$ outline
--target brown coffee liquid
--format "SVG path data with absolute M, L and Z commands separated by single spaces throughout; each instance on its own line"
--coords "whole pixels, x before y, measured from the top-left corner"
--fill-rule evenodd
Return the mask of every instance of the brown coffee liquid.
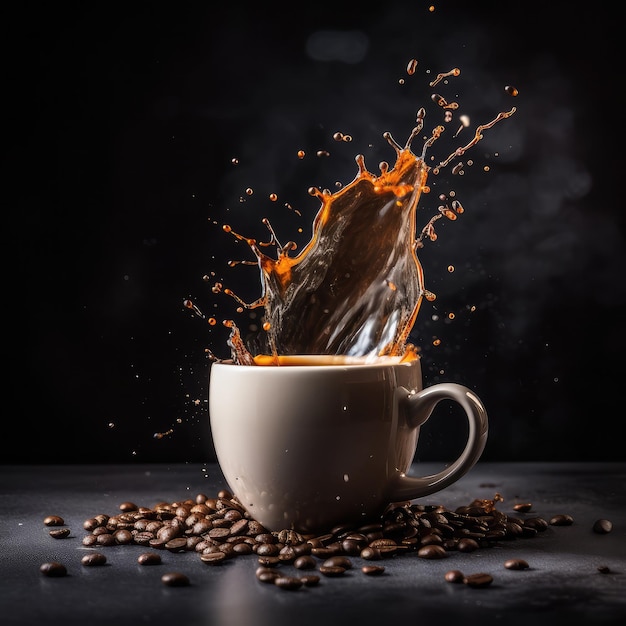
M 412 143 L 423 127 L 425 110 L 419 109 L 417 123 L 404 146 L 397 144 L 388 132 L 383 135 L 396 152 L 395 164 L 391 170 L 385 161 L 380 164 L 380 174 L 376 175 L 366 169 L 364 155 L 357 155 L 358 174 L 351 183 L 335 193 L 312 188 L 308 192 L 322 202 L 313 223 L 312 238 L 299 254 L 291 256 L 295 243 L 280 244 L 268 220 L 263 220 L 271 235 L 270 245 L 276 249 L 277 259 L 263 253 L 260 244 L 233 231 L 228 224 L 223 229 L 248 244 L 257 259 L 262 285 L 262 297 L 252 303 L 245 303 L 228 289 L 222 290 L 246 309 L 264 307 L 262 331 L 253 357 L 232 319 L 224 322 L 231 330 L 229 344 L 233 360 L 239 364 L 279 365 L 283 355 L 344 355 L 354 357 L 397 356 L 407 359 L 417 358 L 417 349 L 407 342 L 420 308 L 422 298 L 435 299 L 425 288 L 423 270 L 416 253 L 425 238 L 436 239 L 435 222 L 441 218 L 455 219 L 464 210 L 460 203 L 443 201 L 438 212 L 416 236 L 416 212 L 421 195 L 428 193 L 427 178 L 432 168 L 425 164 L 424 155 L 445 129 L 438 125 L 426 140 L 419 156 L 412 152 Z M 436 173 L 481 140 L 483 131 L 516 112 L 513 108 L 500 114 L 487 124 L 479 126 L 470 142 L 458 148 L 447 158 L 432 169 Z M 438 103 L 449 112 L 452 106 L 435 94 L 442 101 Z M 456 69 L 439 77 L 456 76 L 460 72 Z

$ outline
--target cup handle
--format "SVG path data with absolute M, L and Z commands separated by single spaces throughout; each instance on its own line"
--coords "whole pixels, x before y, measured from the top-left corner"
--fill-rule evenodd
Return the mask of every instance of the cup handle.
M 486 410 L 480 398 L 465 386 L 455 383 L 439 383 L 404 397 L 405 406 L 400 408 L 406 411 L 409 428 L 417 428 L 427 421 L 436 405 L 443 400 L 451 400 L 457 402 L 463 409 L 468 420 L 469 428 L 468 440 L 459 457 L 443 470 L 435 474 L 421 477 L 408 476 L 404 473 L 397 474 L 391 486 L 389 497 L 391 502 L 410 500 L 428 495 L 440 491 L 455 482 L 468 472 L 477 462 L 483 451 L 486 443 L 488 430 L 488 419 Z

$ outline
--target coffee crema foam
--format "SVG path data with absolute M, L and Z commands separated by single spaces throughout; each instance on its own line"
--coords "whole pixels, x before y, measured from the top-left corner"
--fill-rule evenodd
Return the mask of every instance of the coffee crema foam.
M 361 366 L 392 365 L 402 363 L 408 361 L 403 357 L 352 357 L 344 355 L 258 355 L 254 357 L 254 364 L 262 366 Z
M 284 365 L 302 358 L 294 355 L 319 355 L 366 358 L 388 356 L 409 360 L 417 359 L 418 349 L 408 341 L 423 299 L 433 301 L 436 296 L 425 288 L 423 268 L 416 254 L 425 239 L 436 240 L 435 223 L 438 219 L 456 220 L 465 209 L 457 200 L 442 194 L 437 214 L 417 233 L 416 213 L 421 196 L 430 192 L 427 180 L 430 173 L 435 175 L 482 139 L 484 131 L 516 112 L 514 107 L 499 114 L 488 123 L 477 127 L 471 140 L 455 150 L 445 159 L 431 167 L 424 162 L 427 151 L 446 130 L 443 124 L 437 125 L 425 140 L 419 156 L 412 151 L 413 140 L 422 132 L 426 113 L 423 107 L 417 112 L 416 124 L 403 147 L 386 131 L 383 136 L 396 152 L 396 160 L 392 168 L 384 161 L 379 164 L 380 173 L 376 175 L 367 170 L 363 154 L 355 156 L 359 171 L 353 181 L 335 193 L 313 187 L 308 193 L 320 200 L 321 205 L 313 221 L 312 237 L 299 254 L 290 256 L 297 246 L 293 241 L 281 244 L 267 218 L 262 220 L 269 232 L 269 241 L 261 242 L 241 235 L 225 223 L 223 230 L 246 243 L 256 258 L 261 280 L 261 297 L 247 304 L 231 290 L 216 282 L 212 292 L 222 292 L 237 300 L 238 310 L 264 308 L 260 330 L 244 340 L 232 318 L 223 322 L 230 330 L 228 341 L 233 362 L 243 365 Z M 430 98 L 444 111 L 444 124 L 451 121 L 459 104 L 447 102 L 439 93 Z M 431 86 L 446 78 L 459 76 L 459 69 L 437 75 Z M 261 248 L 276 249 L 276 258 L 267 255 Z M 188 299 L 184 305 L 200 313 Z M 247 260 L 228 264 L 252 264 Z M 207 350 L 212 360 L 220 360 Z

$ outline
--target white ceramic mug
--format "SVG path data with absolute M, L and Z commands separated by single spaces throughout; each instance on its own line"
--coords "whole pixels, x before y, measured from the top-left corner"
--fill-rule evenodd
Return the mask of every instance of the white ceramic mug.
M 344 357 L 284 357 L 281 366 L 238 365 L 226 362 L 216 362 L 211 365 L 209 388 L 209 411 L 212 436 L 218 462 L 230 489 L 251 516 L 271 531 L 291 529 L 306 533 L 329 529 L 337 524 L 366 522 L 376 519 L 390 503 L 411 500 L 442 490 L 466 474 L 482 455 L 488 432 L 488 417 L 482 402 L 470 389 L 455 383 L 439 383 L 423 389 L 420 359 L 404 363 L 393 357 L 379 358 L 372 362 Z M 416 451 L 420 427 L 429 417 L 434 407 L 442 400 L 451 400 L 462 406 L 469 424 L 466 446 L 456 460 L 437 473 L 419 477 L 407 475 Z

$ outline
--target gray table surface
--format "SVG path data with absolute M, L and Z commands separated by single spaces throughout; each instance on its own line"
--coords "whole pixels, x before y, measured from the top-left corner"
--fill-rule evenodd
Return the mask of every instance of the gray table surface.
M 99 513 L 117 514 L 121 502 L 132 501 L 141 506 L 194 498 L 199 492 L 214 497 L 226 484 L 217 465 L 106 465 L 2 466 L 0 470 L 0 623 L 6 626 L 43 624 L 86 625 L 160 624 L 258 626 L 366 623 L 511 624 L 626 624 L 626 463 L 479 463 L 465 477 L 446 490 L 419 501 L 451 508 L 500 493 L 504 499 L 497 509 L 512 515 L 514 502 L 532 502 L 532 515 L 549 518 L 565 512 L 575 519 L 571 526 L 550 526 L 536 537 L 517 539 L 469 553 L 451 552 L 442 560 L 421 559 L 413 553 L 384 559 L 385 573 L 378 578 L 362 575 L 360 557 L 353 557 L 355 567 L 340 578 L 323 578 L 318 586 L 289 591 L 257 581 L 255 571 L 258 564 L 256 555 L 241 556 L 216 566 L 204 564 L 196 552 L 172 553 L 162 550 L 163 564 L 152 567 L 139 566 L 136 557 L 146 549 L 133 545 L 98 548 L 107 555 L 107 566 L 83 567 L 80 558 L 91 549 L 82 545 L 83 521 Z M 444 573 L 452 569 L 492 574 L 494 583 L 482 590 L 444 581 Z M 53 539 L 43 521 L 47 515 L 60 515 L 72 532 L 66 539 Z M 192 585 L 173 589 L 162 584 L 161 575 L 167 571 L 181 571 L 189 577 Z M 48 578 L 39 573 L 41 563 L 58 560 L 67 566 L 68 577 Z M 613 531 L 603 535 L 592 532 L 593 522 L 601 518 L 612 520 Z M 505 569 L 503 562 L 510 558 L 524 558 L 531 567 L 518 571 Z M 437 464 L 420 464 L 421 475 L 441 469 Z M 610 573 L 600 573 L 600 566 L 607 566 Z

